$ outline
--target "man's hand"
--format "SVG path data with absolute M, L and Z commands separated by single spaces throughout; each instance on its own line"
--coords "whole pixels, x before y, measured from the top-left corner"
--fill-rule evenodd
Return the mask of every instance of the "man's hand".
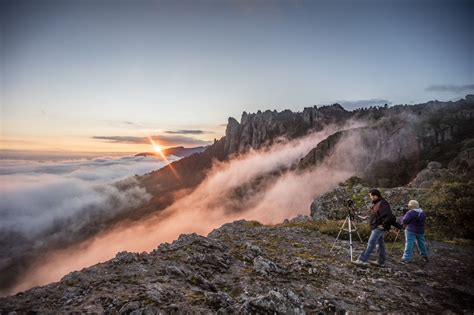
M 377 228 L 381 230 L 385 230 L 384 229 L 383 225 L 378 225 Z

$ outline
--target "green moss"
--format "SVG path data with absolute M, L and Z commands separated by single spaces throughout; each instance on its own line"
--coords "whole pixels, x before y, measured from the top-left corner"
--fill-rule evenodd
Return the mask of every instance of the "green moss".
M 260 246 L 265 249 L 266 252 L 272 255 L 277 255 L 281 254 L 282 250 L 282 246 L 281 245 L 282 243 L 287 244 L 289 240 L 285 238 L 280 236 L 276 236 L 268 235 L 263 242 L 257 244 Z
M 243 223 L 244 228 L 245 227 L 252 228 L 264 226 L 259 222 L 257 221 L 247 221 Z

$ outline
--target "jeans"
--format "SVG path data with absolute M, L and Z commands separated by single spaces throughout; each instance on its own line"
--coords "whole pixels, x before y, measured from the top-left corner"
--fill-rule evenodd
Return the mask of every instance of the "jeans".
M 378 263 L 383 264 L 385 263 L 386 254 L 384 240 L 384 230 L 382 230 L 377 228 L 373 230 L 372 230 L 369 238 L 367 247 L 364 252 L 363 251 L 359 258 L 362 261 L 367 262 L 368 259 L 373 250 L 375 249 L 377 244 L 379 245 L 378 252 Z
M 413 252 L 413 246 L 416 240 L 417 245 L 420 255 L 426 257 L 428 256 L 427 249 L 425 243 L 425 239 L 424 234 L 419 234 L 406 230 L 405 231 L 405 238 L 406 240 L 404 253 L 402 259 L 403 260 L 408 262 L 412 260 Z

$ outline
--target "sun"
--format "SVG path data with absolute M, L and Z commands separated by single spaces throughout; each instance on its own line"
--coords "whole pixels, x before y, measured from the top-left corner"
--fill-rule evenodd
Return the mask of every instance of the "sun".
M 162 150 L 160 146 L 155 144 L 153 145 L 155 152 L 160 153 L 162 152 Z

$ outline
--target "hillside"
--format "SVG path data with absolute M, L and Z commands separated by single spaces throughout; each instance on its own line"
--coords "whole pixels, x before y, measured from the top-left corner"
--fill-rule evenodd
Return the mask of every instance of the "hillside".
M 283 224 L 272 226 L 266 226 L 250 221 L 238 221 L 226 224 L 205 237 L 194 234 L 182 235 L 171 244 L 162 244 L 152 252 L 139 254 L 123 252 L 108 262 L 68 274 L 60 282 L 38 287 L 11 297 L 0 299 L 0 314 L 15 311 L 19 313 L 80 312 L 134 314 L 184 313 L 255 313 L 300 314 L 318 312 L 342 312 L 346 311 L 373 312 L 403 312 L 438 313 L 449 311 L 460 313 L 474 311 L 473 269 L 474 249 L 430 241 L 430 262 L 425 264 L 418 260 L 408 266 L 399 263 L 401 252 L 398 246 L 388 253 L 387 268 L 370 267 L 366 269 L 354 266 L 349 262 L 347 241 L 340 242 L 333 254 L 329 250 L 335 238 L 321 233 L 322 227 L 307 217 L 299 217 Z M 356 252 L 361 252 L 362 245 L 356 243 Z
M 182 146 L 177 146 L 179 147 L 172 147 L 162 150 L 161 153 L 155 152 L 144 152 L 136 154 L 134 155 L 137 156 L 161 156 L 161 154 L 162 154 L 167 157 L 172 155 L 178 157 L 186 157 L 191 155 L 195 153 L 199 153 L 202 152 L 208 148 L 208 146 L 202 146 L 186 148 Z

